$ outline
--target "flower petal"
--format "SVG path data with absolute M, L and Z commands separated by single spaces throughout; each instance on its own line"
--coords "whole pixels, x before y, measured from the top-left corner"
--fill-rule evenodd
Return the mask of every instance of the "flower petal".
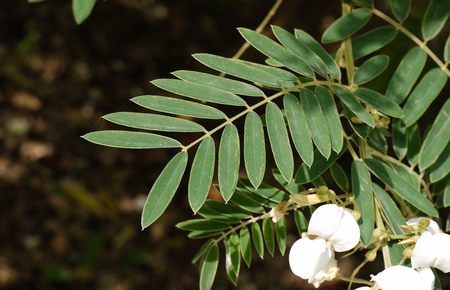
M 373 289 L 367 286 L 362 286 L 364 287 L 359 287 L 354 290 L 369 290 Z
M 413 217 L 415 218 L 408 219 L 406 223 L 411 226 L 417 225 L 422 219 L 429 219 L 429 224 L 426 230 L 431 233 L 434 234 L 442 232 L 437 222 L 431 219 L 424 217 Z
M 450 271 L 450 235 L 443 233 L 438 233 L 432 236 L 433 243 L 433 247 L 436 254 L 436 259 L 433 264 L 432 267 L 434 267 L 440 270 L 445 273 L 449 273 Z
M 415 290 L 424 290 L 421 285 L 420 276 L 417 271 L 411 268 L 397 265 L 387 268 L 381 272 L 374 276 L 372 276 L 372 280 L 375 281 L 377 286 L 383 290 L 398 290 L 402 289 Z
M 421 235 L 415 244 L 411 258 L 411 264 L 414 269 L 427 268 L 431 267 L 434 263 L 436 259 L 436 252 L 434 246 L 433 234 L 425 230 Z
M 421 282 L 421 289 L 428 290 L 433 290 L 434 288 L 435 280 L 435 276 L 431 268 L 423 268 L 425 269 L 418 270 L 419 278 Z
M 306 235 L 295 242 L 291 248 L 289 255 L 289 262 L 292 272 L 296 275 L 304 279 L 313 279 L 317 273 L 325 268 L 334 258 L 334 253 L 327 245 L 326 241 L 322 238 L 310 239 Z
M 358 243 L 360 239 L 360 229 L 355 219 L 348 209 L 344 209 L 343 217 L 342 218 L 335 233 L 329 238 L 329 240 L 333 246 L 336 252 L 340 252 L 347 251 L 354 248 Z
M 309 220 L 308 233 L 310 235 L 316 235 L 322 238 L 327 239 L 332 236 L 337 229 L 339 225 L 344 214 L 344 210 L 343 208 L 333 204 L 326 204 L 317 208 L 312 215 L 310 221 Z

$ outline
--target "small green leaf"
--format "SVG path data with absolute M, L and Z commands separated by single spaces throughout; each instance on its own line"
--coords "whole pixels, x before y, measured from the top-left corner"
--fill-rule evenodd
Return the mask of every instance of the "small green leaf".
M 183 176 L 187 164 L 188 156 L 187 152 L 181 151 L 171 159 L 154 183 L 149 193 L 144 205 L 141 218 L 141 225 L 143 229 L 149 226 L 160 217 L 167 207 L 174 196 Z
M 450 140 L 450 98 L 446 102 L 439 113 L 425 138 L 420 151 L 419 162 L 419 167 L 421 171 L 426 169 L 435 163 L 439 156 L 444 150 Z
M 341 79 L 341 72 L 339 67 L 333 57 L 317 42 L 314 38 L 304 31 L 299 29 L 295 29 L 295 37 L 305 46 L 311 50 L 322 59 L 322 60 L 326 65 L 331 76 L 339 80 Z
M 430 181 L 433 183 L 440 181 L 450 173 L 450 144 L 449 142 L 444 150 L 440 155 L 437 160 L 430 169 Z
M 228 224 L 221 222 L 211 220 L 203 219 L 193 219 L 185 221 L 176 224 L 176 227 L 182 230 L 189 231 L 204 231 L 215 232 L 222 231 L 228 228 L 229 228 Z
M 251 217 L 251 215 L 244 209 L 242 209 L 234 205 L 227 203 L 224 202 L 220 200 L 207 200 L 204 205 L 204 207 L 198 212 L 202 215 L 204 214 L 203 209 L 206 208 L 213 211 L 218 215 L 220 215 L 224 218 L 236 219 L 241 220 L 246 219 Z M 213 218 L 210 215 L 209 218 Z
M 193 231 L 188 234 L 188 238 L 193 239 L 202 239 L 211 237 L 216 236 L 221 234 L 221 232 L 207 231 Z
M 387 185 L 390 187 L 402 198 L 418 209 L 427 214 L 437 217 L 438 213 L 433 204 L 420 192 L 407 182 L 397 173 L 387 165 L 381 161 L 374 159 L 365 159 L 364 161 L 368 167 L 370 171 Z
M 252 254 L 251 239 L 250 234 L 247 228 L 245 226 L 241 228 L 240 233 L 240 248 L 242 257 L 247 266 L 250 267 L 251 262 L 252 258 Z
M 354 94 L 350 92 L 345 89 L 339 87 L 333 86 L 333 90 L 335 91 L 337 95 L 340 99 L 348 108 L 350 110 L 362 121 L 371 127 L 375 127 L 375 122 L 367 111 L 365 107 L 359 102 Z
M 238 185 L 240 187 L 244 186 L 243 187 L 247 189 L 247 190 L 256 194 L 261 197 L 272 201 L 277 204 L 287 200 L 289 197 L 287 193 L 273 186 L 262 183 L 259 188 L 255 190 L 251 184 L 246 180 L 242 179 L 240 179 Z
M 299 100 L 294 95 L 290 94 L 286 94 L 283 100 L 285 112 L 289 127 L 289 130 L 295 147 L 300 156 L 305 163 L 310 167 L 313 162 L 313 145 L 310 132 L 303 108 L 300 104 Z
M 388 66 L 389 62 L 389 57 L 385 55 L 376 55 L 363 63 L 357 70 L 353 77 L 353 83 L 360 85 L 368 82 L 372 80 L 382 73 Z
M 258 202 L 254 200 L 249 197 L 244 193 L 238 192 L 237 190 L 231 199 L 231 202 L 236 205 L 245 210 L 249 212 L 255 213 L 259 214 L 264 212 L 264 208 Z
M 282 64 L 286 67 L 302 75 L 310 77 L 314 76 L 314 73 L 310 66 L 304 62 L 301 58 L 294 54 L 290 51 L 274 41 L 267 37 L 252 30 L 244 28 L 239 28 L 239 31 L 244 38 L 248 42 L 255 48 L 264 54 Z
M 389 0 L 389 4 L 392 11 L 394 15 L 399 22 L 403 22 L 408 16 L 410 12 L 411 6 L 411 0 Z
M 350 188 L 348 179 L 346 174 L 343 168 L 337 163 L 333 163 L 330 168 L 331 173 L 334 180 L 340 189 L 344 192 L 350 192 Z
M 390 241 L 389 243 L 388 241 L 388 246 L 391 263 L 393 265 L 397 265 L 401 263 L 401 260 L 402 262 L 404 258 L 403 254 L 405 250 L 405 246 L 401 245 L 394 241 Z
M 180 99 L 162 96 L 152 95 L 143 95 L 131 99 L 133 102 L 145 108 L 157 111 L 185 116 L 189 116 L 198 118 L 211 119 L 225 119 L 227 116 L 222 112 L 216 108 L 201 104 L 193 102 Z
M 81 137 L 91 142 L 100 145 L 118 148 L 135 149 L 142 149 L 165 148 L 174 148 L 183 146 L 179 142 L 171 138 L 150 133 L 134 132 L 130 131 L 114 130 L 105 130 L 101 131 L 97 131 L 89 133 Z
M 360 8 L 352 11 L 348 14 L 341 17 L 334 22 L 327 28 L 323 34 L 321 39 L 322 43 L 330 43 L 339 41 L 344 39 L 348 37 L 362 28 L 370 19 L 372 15 L 371 11 L 365 8 Z
M 401 119 L 394 119 L 392 123 L 392 140 L 394 152 L 399 159 L 400 160 L 401 160 L 406 156 L 408 149 L 408 139 L 406 133 L 406 129 L 407 129 Z
M 301 102 L 312 137 L 313 140 L 317 148 L 322 155 L 327 158 L 331 155 L 331 142 L 326 119 L 323 113 L 322 109 L 318 100 L 316 96 L 313 92 L 305 88 L 300 91 Z
M 264 71 L 254 66 L 251 66 L 241 61 L 231 59 L 209 54 L 199 53 L 201 54 L 194 54 L 193 57 L 206 66 L 221 72 L 240 78 L 254 82 L 275 87 L 279 87 L 280 83 L 276 78 Z
M 239 137 L 237 129 L 233 124 L 228 124 L 225 128 L 222 134 L 219 147 L 218 168 L 218 175 L 219 185 L 220 191 L 225 201 L 229 200 L 233 194 L 237 183 L 239 170 L 240 160 L 240 152 Z
M 450 61 L 450 34 L 447 38 L 445 45 L 444 52 L 444 59 L 448 64 Z
M 252 239 L 256 250 L 261 259 L 263 259 L 264 255 L 264 245 L 262 233 L 260 226 L 256 221 L 254 224 L 253 222 L 251 229 L 252 235 Z
M 242 60 L 239 61 L 241 62 L 257 69 L 265 72 L 275 78 L 279 81 L 279 84 L 271 87 L 281 88 L 282 87 L 290 87 L 286 85 L 290 85 L 295 86 L 298 80 L 297 76 L 292 73 L 289 71 L 279 68 L 260 64 Z M 259 81 L 255 81 L 256 83 L 260 83 L 264 85 L 264 84 Z
M 299 236 L 303 235 L 301 234 L 307 231 L 308 226 L 308 222 L 302 211 L 298 210 L 294 210 L 294 219 Z
M 290 144 L 287 130 L 283 115 L 281 111 L 275 103 L 269 102 L 266 107 L 266 124 L 271 147 L 272 151 L 277 167 L 286 180 L 286 181 L 290 181 L 292 178 L 294 167 L 294 163 L 292 150 Z
M 410 96 L 406 102 L 403 108 L 404 116 L 403 120 L 408 127 L 417 121 L 423 114 L 431 104 L 435 98 L 439 95 L 443 88 L 444 88 L 448 78 L 444 71 L 439 68 L 434 68 L 427 72 L 421 80 L 414 89 Z
M 396 204 L 389 195 L 389 194 L 385 192 L 382 188 L 375 183 L 372 183 L 373 192 L 375 193 L 376 198 L 378 201 L 383 215 L 393 233 L 398 235 L 405 234 L 400 225 L 406 225 L 406 221 L 402 213 Z
M 339 113 L 335 103 L 333 97 L 325 87 L 319 86 L 316 89 L 316 96 L 324 115 L 327 124 L 328 130 L 330 137 L 332 148 L 335 152 L 340 152 L 342 149 L 344 141 L 343 130 L 339 115 Z
M 424 67 L 427 59 L 427 55 L 420 47 L 414 47 L 409 50 L 403 58 L 400 63 L 389 82 L 385 95 L 387 98 L 393 101 L 398 104 L 402 103 L 407 97 L 416 82 Z
M 214 243 L 213 240 L 210 239 L 202 245 L 195 255 L 193 257 L 191 261 L 193 265 L 194 264 L 201 259 L 204 258 L 207 253 L 211 247 Z
M 410 164 L 416 166 L 419 161 L 419 157 L 421 142 L 421 136 L 419 127 L 417 123 L 409 127 L 408 127 L 406 132 L 407 136 L 407 142 L 408 146 L 407 155 L 408 161 Z
M 192 121 L 174 117 L 156 114 L 143 113 L 131 112 L 115 112 L 103 116 L 103 118 L 113 123 L 133 128 L 148 130 L 162 131 L 171 132 L 199 132 L 206 131 L 204 127 Z
M 401 118 L 403 115 L 401 108 L 395 103 L 381 94 L 373 90 L 365 88 L 358 88 L 354 93 L 362 100 L 379 111 L 387 115 L 397 118 Z
M 306 164 L 302 164 L 297 172 L 295 177 L 295 181 L 301 184 L 307 183 L 315 179 L 328 169 L 339 157 L 344 151 L 339 154 L 332 152 L 328 160 L 324 157 L 316 150 L 314 157 L 314 162 L 310 168 Z
M 425 41 L 433 39 L 442 29 L 445 25 L 449 16 L 450 12 L 450 2 L 447 0 L 431 0 L 426 9 L 422 24 L 422 35 Z
M 275 244 L 275 240 L 273 228 L 271 219 L 267 218 L 263 220 L 263 234 L 267 250 L 272 257 L 274 254 Z
M 328 69 L 326 65 L 320 57 L 312 50 L 301 42 L 292 34 L 280 27 L 276 26 L 272 26 L 272 30 L 274 34 L 280 42 L 285 47 L 296 55 L 301 58 L 309 65 L 318 73 L 322 76 L 326 78 Z
M 286 248 L 286 224 L 285 217 L 282 217 L 276 224 L 276 238 L 278 246 L 278 247 L 282 256 L 284 256 Z
M 380 128 L 375 128 L 369 132 L 368 139 L 371 145 L 372 145 L 378 150 L 386 154 L 388 149 L 385 131 L 386 131 L 386 129 Z
M 213 244 L 209 249 L 205 257 L 202 262 L 199 284 L 200 290 L 211 290 L 216 274 L 218 266 L 219 258 L 219 249 L 217 244 Z
M 76 24 L 80 24 L 86 20 L 92 12 L 94 7 L 96 3 L 96 0 L 72 0 L 72 6 L 73 14 Z
M 443 199 L 443 203 L 444 207 L 449 207 L 450 205 L 450 180 L 449 180 L 446 185 L 445 189 L 444 190 Z
M 250 181 L 256 189 L 260 185 L 264 176 L 266 165 L 266 155 L 263 125 L 261 120 L 258 114 L 254 112 L 249 112 L 246 117 L 245 121 L 244 134 L 244 157 L 245 167 Z
M 352 40 L 352 47 L 353 55 L 354 59 L 358 59 L 368 55 L 382 48 L 391 42 L 397 36 L 398 32 L 394 27 L 390 26 L 381 26 L 367 32 L 357 37 Z
M 191 98 L 209 102 L 227 105 L 238 106 L 245 106 L 246 102 L 238 96 L 232 93 L 203 85 L 185 81 L 176 79 L 155 79 L 151 83 L 160 88 L 173 93 L 176 94 Z
M 206 206 L 202 206 L 198 212 L 197 212 L 200 216 L 206 218 L 204 219 L 212 220 L 224 223 L 230 224 L 235 223 L 239 223 L 241 220 L 240 216 L 244 216 L 245 217 L 249 215 L 247 214 L 238 213 L 230 215 L 221 213 L 223 212 L 217 211 Z
M 254 86 L 240 81 L 229 79 L 222 77 L 210 74 L 194 71 L 183 70 L 179 70 L 172 73 L 172 74 L 181 79 L 187 81 L 215 88 L 236 94 L 241 95 L 248 96 L 261 97 L 265 96 L 264 92 L 260 89 Z
M 239 274 L 240 268 L 241 257 L 240 252 L 239 242 L 239 238 L 238 234 L 234 232 L 231 235 L 229 239 L 225 239 L 224 242 L 226 254 L 225 259 L 225 266 L 227 274 L 231 282 L 236 286 Z
M 291 194 L 298 193 L 305 190 L 303 186 L 299 184 L 296 183 L 294 179 L 293 179 L 289 182 L 285 181 L 283 176 L 281 174 L 277 169 L 273 169 L 272 172 L 272 174 L 275 180 L 281 185 L 282 185 L 285 190 Z
M 352 180 L 352 186 L 358 208 L 361 214 L 361 217 L 358 221 L 361 233 L 361 240 L 364 246 L 367 247 L 371 241 L 374 228 L 375 213 L 371 182 L 371 179 L 369 171 L 363 162 L 359 160 L 354 160 L 352 164 L 351 172 Z
M 364 139 L 366 139 L 373 130 L 373 129 L 364 123 L 360 121 L 360 119 L 354 114 L 350 111 L 351 110 L 344 105 L 343 106 L 343 112 L 345 117 L 355 133 L 360 137 Z
M 215 156 L 215 147 L 214 140 L 210 137 L 206 137 L 200 144 L 198 148 L 192 164 L 188 187 L 188 198 L 191 209 L 196 213 L 201 208 L 207 197 L 211 185 L 214 172 Z

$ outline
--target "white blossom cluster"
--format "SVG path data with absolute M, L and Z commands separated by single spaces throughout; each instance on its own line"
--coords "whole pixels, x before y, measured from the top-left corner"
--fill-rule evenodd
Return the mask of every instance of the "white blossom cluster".
M 343 252 L 355 248 L 359 242 L 360 232 L 358 225 L 350 210 L 333 204 L 326 204 L 317 208 L 311 217 L 307 232 L 303 234 L 301 238 L 294 243 L 289 254 L 289 263 L 293 273 L 312 284 L 318 288 L 322 282 L 335 279 L 339 271 L 335 257 L 335 252 Z M 450 273 L 450 235 L 443 233 L 435 221 L 430 220 L 428 227 L 419 237 L 416 242 L 411 257 L 411 267 L 400 265 L 391 266 L 375 275 L 371 275 L 372 287 L 364 286 L 355 290 L 397 290 L 401 289 L 418 290 L 434 290 L 435 277 L 431 268 L 436 268 L 445 273 Z M 422 218 L 414 218 L 407 221 L 409 226 L 417 226 Z

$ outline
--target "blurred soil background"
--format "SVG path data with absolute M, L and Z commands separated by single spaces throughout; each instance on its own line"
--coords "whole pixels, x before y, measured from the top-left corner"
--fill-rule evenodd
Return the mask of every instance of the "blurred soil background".
M 231 57 L 243 42 L 235 27 L 255 28 L 273 4 L 270 0 L 192 0 L 188 1 L 128 0 L 98 1 L 93 13 L 80 27 L 75 24 L 71 12 L 71 1 L 46 1 L 32 5 L 24 1 L 0 0 L 0 266 L 0 289 L 102 289 L 120 290 L 143 289 L 197 289 L 198 267 L 189 262 L 203 241 L 190 240 L 173 225 L 192 216 L 187 203 L 185 180 L 165 214 L 153 225 L 144 231 L 140 230 L 140 212 L 149 188 L 174 152 L 167 150 L 136 151 L 111 149 L 87 143 L 80 136 L 90 131 L 114 127 L 102 120 L 101 116 L 114 111 L 140 110 L 127 99 L 144 94 L 155 94 L 159 91 L 148 82 L 152 79 L 169 76 L 170 72 L 179 69 L 202 69 L 189 54 L 197 52 L 208 52 Z M 299 1 L 287 0 L 271 23 L 290 29 L 300 27 L 318 38 L 323 31 L 340 13 L 339 1 Z M 267 258 L 262 261 L 254 259 L 252 270 L 242 268 L 237 289 L 307 289 L 307 285 L 291 274 L 286 257 Z M 226 279 L 222 260 L 214 289 L 229 289 L 235 287 Z M 410 44 L 406 42 L 405 47 L 390 48 L 401 56 Z M 298 237 L 291 226 L 290 244 Z M 192 137 L 187 135 L 177 138 L 186 144 Z M 339 289 L 338 284 L 328 283 L 329 289 Z

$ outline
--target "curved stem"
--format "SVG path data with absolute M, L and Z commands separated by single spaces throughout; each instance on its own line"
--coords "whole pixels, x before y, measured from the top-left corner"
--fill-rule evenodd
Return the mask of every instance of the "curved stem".
M 377 16 L 391 25 L 397 29 L 414 42 L 427 53 L 434 62 L 450 77 L 450 70 L 448 69 L 447 64 L 444 64 L 436 55 L 426 44 L 427 43 L 421 40 L 411 32 L 407 29 L 400 23 L 396 21 L 381 11 L 373 7 L 369 9 Z

